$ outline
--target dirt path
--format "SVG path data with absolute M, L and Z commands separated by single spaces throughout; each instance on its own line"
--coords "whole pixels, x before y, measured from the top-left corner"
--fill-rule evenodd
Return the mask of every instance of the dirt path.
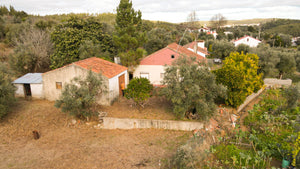
M 85 124 L 81 124 L 74 126 L 67 126 L 72 119 L 54 107 L 52 102 L 41 100 L 30 101 L 20 100 L 12 113 L 0 122 L 0 168 L 96 168 L 159 168 L 159 163 L 170 157 L 180 145 L 187 141 L 191 134 L 189 132 L 148 129 L 124 130 L 111 130 L 95 129 L 91 126 Z M 41 134 L 40 140 L 34 140 L 32 134 L 32 130 L 38 130 Z

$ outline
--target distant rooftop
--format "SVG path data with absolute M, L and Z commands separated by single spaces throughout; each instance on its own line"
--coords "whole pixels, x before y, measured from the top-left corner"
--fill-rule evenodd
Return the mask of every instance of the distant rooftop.
M 19 78 L 12 82 L 15 84 L 38 84 L 42 83 L 42 73 L 28 73 L 23 76 Z

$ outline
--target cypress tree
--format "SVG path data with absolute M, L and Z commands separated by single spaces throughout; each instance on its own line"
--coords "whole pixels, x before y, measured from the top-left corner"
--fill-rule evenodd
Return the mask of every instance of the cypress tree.
M 129 67 L 129 71 L 132 71 L 133 67 L 139 64 L 139 60 L 143 57 L 144 51 L 142 47 L 146 41 L 146 37 L 144 32 L 142 30 L 142 21 L 141 17 L 142 15 L 140 11 L 135 11 L 132 7 L 132 0 L 120 0 L 120 4 L 117 8 L 117 12 L 116 21 L 115 27 L 116 31 L 113 39 L 118 51 L 118 56 L 120 57 L 122 65 Z

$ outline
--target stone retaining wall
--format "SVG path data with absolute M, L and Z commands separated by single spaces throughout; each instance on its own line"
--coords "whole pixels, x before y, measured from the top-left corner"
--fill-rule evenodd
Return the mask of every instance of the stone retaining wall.
M 108 129 L 126 129 L 145 128 L 152 128 L 163 129 L 176 130 L 191 131 L 195 129 L 202 129 L 203 127 L 203 123 L 197 122 L 174 121 L 170 120 L 163 120 L 143 119 L 139 119 L 119 118 L 107 117 L 103 117 L 103 127 L 101 128 Z

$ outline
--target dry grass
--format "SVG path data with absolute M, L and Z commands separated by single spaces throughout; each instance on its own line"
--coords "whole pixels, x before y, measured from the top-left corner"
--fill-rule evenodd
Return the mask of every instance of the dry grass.
M 134 105 L 132 101 L 128 100 L 125 98 L 120 98 L 115 102 L 114 102 L 113 106 L 103 106 L 99 107 L 104 111 L 107 112 L 109 117 L 129 118 L 150 119 L 172 120 L 173 120 L 177 119 L 171 111 L 172 111 L 171 105 L 166 100 L 161 97 L 153 97 L 151 98 L 150 98 L 147 105 L 139 112 L 137 107 Z
M 190 137 L 191 133 L 187 132 L 150 129 L 120 130 L 112 130 L 96 129 L 83 123 L 72 126 L 68 125 L 72 118 L 67 115 L 62 113 L 53 106 L 53 102 L 42 100 L 38 100 L 28 101 L 20 99 L 12 112 L 0 122 L 0 168 L 97 168 L 159 168 L 159 161 L 170 157 L 175 152 L 177 147 L 184 143 Z M 40 139 L 34 141 L 32 133 L 33 130 L 38 130 L 41 135 Z M 118 109 L 115 105 L 112 109 Z

